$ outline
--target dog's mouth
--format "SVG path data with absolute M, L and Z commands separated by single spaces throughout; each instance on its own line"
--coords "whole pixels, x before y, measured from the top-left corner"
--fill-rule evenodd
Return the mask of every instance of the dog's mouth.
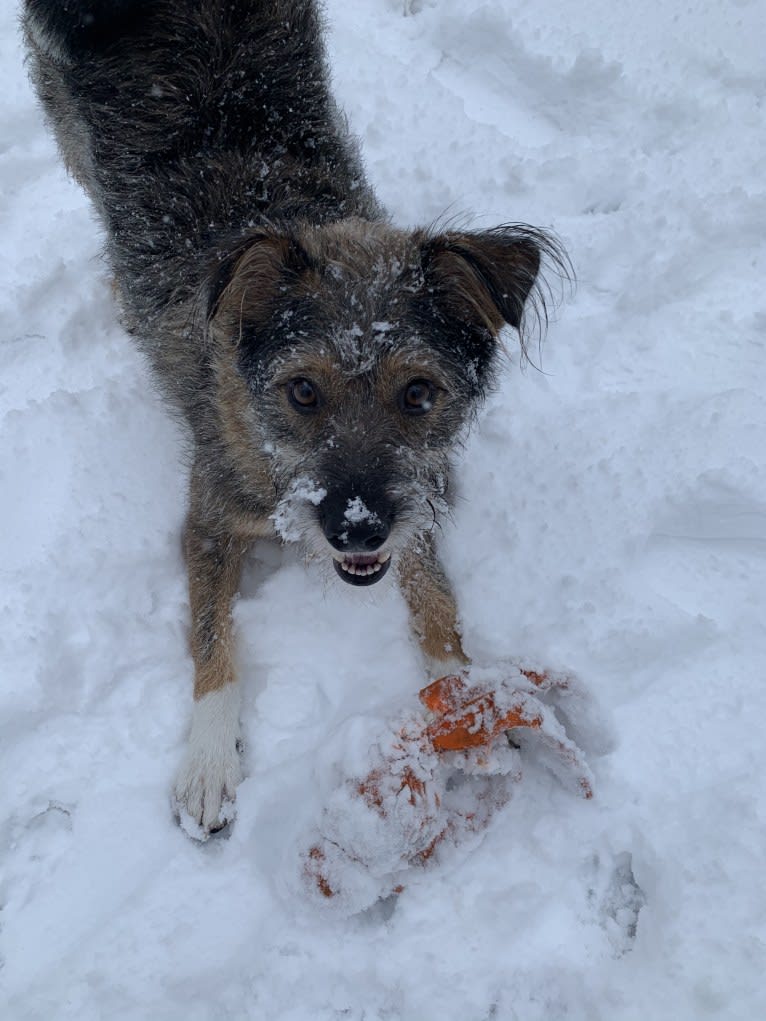
M 387 572 L 391 563 L 391 553 L 367 554 L 352 553 L 344 555 L 334 554 L 333 561 L 336 572 L 346 583 L 357 586 L 369 586 L 379 581 Z

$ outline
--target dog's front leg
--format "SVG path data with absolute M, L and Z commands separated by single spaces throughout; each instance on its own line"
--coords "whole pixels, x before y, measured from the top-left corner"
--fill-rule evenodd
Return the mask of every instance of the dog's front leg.
M 452 588 L 436 553 L 431 533 L 417 538 L 410 549 L 399 560 L 399 576 L 400 586 L 409 610 L 411 627 L 424 655 L 430 677 L 434 678 L 459 671 L 471 662 L 463 650 L 456 603 Z
M 191 612 L 191 647 L 195 670 L 193 715 L 186 755 L 176 780 L 175 797 L 178 814 L 187 831 L 203 839 L 232 819 L 236 787 L 241 780 L 239 715 L 240 694 L 233 661 L 231 605 L 239 584 L 242 561 L 249 544 L 224 530 L 211 528 L 200 522 L 193 507 L 188 519 L 185 535 L 185 551 L 188 569 Z

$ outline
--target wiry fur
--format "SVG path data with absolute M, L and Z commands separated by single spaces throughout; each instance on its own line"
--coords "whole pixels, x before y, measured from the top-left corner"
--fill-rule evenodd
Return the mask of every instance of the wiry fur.
M 437 560 L 429 530 L 448 504 L 452 453 L 493 378 L 501 328 L 515 326 L 524 344 L 525 308 L 544 312 L 539 272 L 543 257 L 565 272 L 566 258 L 550 235 L 520 224 L 481 232 L 397 229 L 390 224 L 365 179 L 357 151 L 328 90 L 318 9 L 313 0 L 26 0 L 23 24 L 35 83 L 69 169 L 88 192 L 103 222 L 125 324 L 147 355 L 159 382 L 189 425 L 195 447 L 185 551 L 189 565 L 198 724 L 177 797 L 207 831 L 215 825 L 224 792 L 230 794 L 234 697 L 225 696 L 225 716 L 209 707 L 235 684 L 230 644 L 230 607 L 247 543 L 278 528 L 286 538 L 301 538 L 315 554 L 359 565 L 359 551 L 390 553 L 426 657 L 444 663 L 465 662 L 452 593 Z M 322 400 L 308 411 L 296 405 L 291 387 L 296 380 L 309 380 Z M 426 380 L 431 397 L 416 415 L 405 401 L 411 383 Z M 216 743 L 225 732 L 229 745 L 216 757 Z M 209 720 L 228 721 L 211 731 Z

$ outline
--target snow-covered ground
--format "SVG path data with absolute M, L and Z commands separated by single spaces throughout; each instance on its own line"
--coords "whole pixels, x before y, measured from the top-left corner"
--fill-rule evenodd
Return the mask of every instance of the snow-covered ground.
M 577 801 L 544 772 L 532 770 L 484 835 L 415 873 L 398 899 L 353 918 L 320 910 L 292 883 L 299 829 L 318 807 L 317 763 L 331 751 L 333 730 L 352 713 L 380 714 L 424 683 L 394 588 L 367 595 L 323 580 L 289 549 L 257 547 L 236 612 L 246 702 L 247 772 L 231 837 L 197 845 L 175 826 L 167 799 L 189 721 L 191 689 L 185 582 L 178 542 L 185 502 L 180 436 L 153 391 L 144 366 L 117 323 L 96 224 L 82 193 L 64 176 L 27 84 L 12 4 L 0 13 L 0 374 L 0 605 L 2 609 L 0 695 L 0 1017 L 14 1020 L 353 1021 L 663 1021 L 755 1021 L 766 1016 L 766 803 L 764 796 L 766 689 L 766 174 L 764 0 L 573 4 L 560 0 L 330 0 L 331 50 L 337 91 L 362 142 L 371 179 L 400 224 L 471 210 L 481 225 L 514 219 L 555 226 L 571 251 L 580 286 L 549 331 L 541 373 L 511 364 L 466 453 L 454 526 L 444 530 L 445 557 L 460 597 L 468 649 L 484 661 L 515 654 L 575 668 L 610 714 L 618 743 L 612 755 L 594 760 L 596 800 Z

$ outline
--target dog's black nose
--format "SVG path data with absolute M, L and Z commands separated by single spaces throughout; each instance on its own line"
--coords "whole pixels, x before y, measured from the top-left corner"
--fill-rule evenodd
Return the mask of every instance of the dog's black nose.
M 374 526 L 362 525 L 345 525 L 331 529 L 325 528 L 325 535 L 332 546 L 339 551 L 358 552 L 372 552 L 380 548 L 386 540 L 390 532 L 390 525 L 379 521 Z
M 377 550 L 384 544 L 390 533 L 393 520 L 392 510 L 376 501 L 374 508 L 369 506 L 361 497 L 341 498 L 327 496 L 320 505 L 320 524 L 329 543 L 336 549 L 343 552 L 371 553 Z

